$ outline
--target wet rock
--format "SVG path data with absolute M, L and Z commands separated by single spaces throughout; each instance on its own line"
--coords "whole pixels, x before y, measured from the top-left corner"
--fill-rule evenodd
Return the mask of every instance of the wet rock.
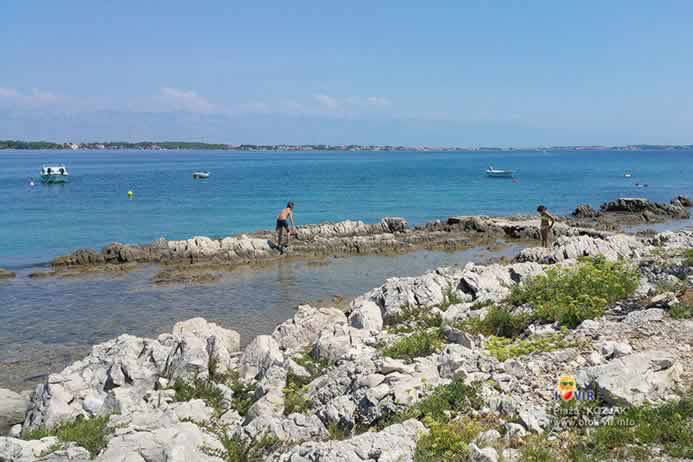
M 645 221 L 649 221 L 653 218 L 660 216 L 677 219 L 684 219 L 690 217 L 687 208 L 678 200 L 679 205 L 659 203 L 643 198 L 619 198 L 619 199 L 605 203 L 600 206 L 601 211 L 605 213 L 622 212 L 642 215 Z
M 0 388 L 0 435 L 7 434 L 14 425 L 23 422 L 26 413 L 29 407 L 30 403 L 29 399 L 25 396 L 10 390 Z
M 404 218 L 400 217 L 384 217 L 381 222 L 388 231 L 392 233 L 399 232 L 405 232 L 408 228 L 408 222 Z

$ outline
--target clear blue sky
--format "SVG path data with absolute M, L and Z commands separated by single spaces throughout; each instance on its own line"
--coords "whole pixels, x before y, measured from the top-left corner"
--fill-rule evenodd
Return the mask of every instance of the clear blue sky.
M 4 0 L 0 6 L 0 138 L 50 139 L 59 141 L 168 139 L 239 143 L 350 143 L 514 146 L 576 144 L 693 143 L 693 1 L 544 1 L 332 2 L 276 1 L 257 6 L 235 1 L 50 1 Z

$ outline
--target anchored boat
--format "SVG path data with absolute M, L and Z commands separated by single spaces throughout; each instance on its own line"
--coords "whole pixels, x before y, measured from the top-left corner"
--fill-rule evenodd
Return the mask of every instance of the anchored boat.
M 496 169 L 492 166 L 488 166 L 490 167 L 485 171 L 487 176 L 491 177 L 508 178 L 512 178 L 514 173 L 513 170 L 504 170 Z
M 69 174 L 67 169 L 65 165 L 59 164 L 61 165 L 52 165 L 48 166 L 44 165 L 41 170 L 40 174 L 42 182 L 46 184 L 51 184 L 64 183 L 68 182 L 69 178 Z
M 209 172 L 205 171 L 198 171 L 193 173 L 192 175 L 194 179 L 205 179 L 209 178 Z

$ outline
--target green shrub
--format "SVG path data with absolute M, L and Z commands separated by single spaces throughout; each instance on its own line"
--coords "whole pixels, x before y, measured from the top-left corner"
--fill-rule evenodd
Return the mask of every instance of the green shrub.
M 239 379 L 238 372 L 230 375 L 229 381 L 225 384 L 232 390 L 233 395 L 231 404 L 231 408 L 235 409 L 241 416 L 246 416 L 248 410 L 255 401 L 255 385 L 253 384 L 243 382 Z
M 325 359 L 314 359 L 310 353 L 306 352 L 307 353 L 298 354 L 293 356 L 292 360 L 307 370 L 311 376 L 309 382 L 320 375 L 322 375 L 329 366 L 329 362 Z
M 26 440 L 33 440 L 51 436 L 57 437 L 61 443 L 74 442 L 88 451 L 93 459 L 107 446 L 109 436 L 114 430 L 107 426 L 109 420 L 109 416 L 100 416 L 89 419 L 79 417 L 72 421 L 62 423 L 48 429 L 39 429 L 26 432 L 21 437 Z
M 670 314 L 672 318 L 677 319 L 689 319 L 693 318 L 693 305 L 683 303 L 679 303 L 672 306 L 670 310 Z
M 458 420 L 441 423 L 431 418 L 424 418 L 424 424 L 429 428 L 429 433 L 421 436 L 417 442 L 414 460 L 416 462 L 428 462 L 432 461 L 443 462 L 457 462 L 467 460 L 469 452 L 468 444 L 481 432 L 481 427 L 478 423 L 467 420 L 463 421 Z
M 339 441 L 344 440 L 349 438 L 350 432 L 337 423 L 333 422 L 327 426 L 327 430 L 330 436 L 330 439 Z
M 502 337 L 491 336 L 486 339 L 485 344 L 486 349 L 500 361 L 504 361 L 510 358 L 541 352 L 548 352 L 560 349 L 579 346 L 578 341 L 569 341 L 564 338 L 568 332 L 564 330 L 556 333 L 534 335 L 523 339 L 517 338 L 513 339 Z
M 222 374 L 216 373 L 213 375 L 210 373 L 216 380 L 204 379 L 197 376 L 190 381 L 178 379 L 174 382 L 173 387 L 175 393 L 174 400 L 181 402 L 186 402 L 195 399 L 202 399 L 213 409 L 216 416 L 221 415 L 230 408 L 235 409 L 241 416 L 245 416 L 248 410 L 254 401 L 255 389 L 254 385 L 241 382 L 237 372 Z M 218 382 L 227 386 L 233 391 L 233 397 L 231 403 L 227 403 L 225 399 L 224 394 L 220 388 L 216 386 Z
M 553 267 L 544 274 L 535 276 L 524 283 L 513 287 L 509 301 L 515 305 L 530 304 L 534 307 L 536 319 L 548 322 L 558 322 L 569 327 L 577 327 L 582 321 L 601 316 L 608 305 L 632 295 L 639 285 L 639 273 L 622 261 L 611 262 L 601 257 L 581 258 L 574 268 Z
M 226 426 L 207 425 L 204 429 L 216 437 L 221 444 L 223 449 L 207 447 L 203 447 L 202 451 L 209 456 L 219 458 L 225 462 L 262 462 L 266 460 L 268 454 L 276 450 L 281 447 L 281 442 L 274 435 L 264 434 L 259 435 L 254 438 L 243 438 L 237 433 L 232 431 Z
M 285 399 L 285 405 L 284 414 L 288 415 L 292 413 L 303 413 L 309 410 L 311 405 L 311 400 L 306 396 L 307 384 L 311 381 L 289 372 L 287 378 L 286 385 L 283 390 Z
M 527 313 L 520 313 L 514 314 L 509 307 L 498 306 L 494 304 L 490 306 L 486 314 L 482 320 L 480 317 L 472 317 L 452 326 L 476 334 L 481 334 L 487 336 L 491 335 L 505 337 L 514 337 L 523 333 L 533 321 L 533 317 Z
M 386 346 L 383 350 L 384 355 L 392 358 L 412 361 L 418 357 L 425 357 L 441 350 L 443 343 L 442 335 L 439 328 L 427 330 L 420 329 L 408 336 L 400 339 L 390 345 Z

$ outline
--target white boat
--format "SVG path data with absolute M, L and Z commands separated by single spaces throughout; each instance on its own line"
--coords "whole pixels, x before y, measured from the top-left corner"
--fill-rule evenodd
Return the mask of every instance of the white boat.
M 205 171 L 197 171 L 192 173 L 192 175 L 194 179 L 205 179 L 209 178 L 209 172 Z
M 633 175 L 629 172 L 625 172 L 624 175 L 625 178 L 631 178 L 632 176 Z
M 69 174 L 67 169 L 65 165 L 59 164 L 61 165 L 43 165 L 40 174 L 42 182 L 46 184 L 66 183 L 69 179 Z
M 488 166 L 490 167 L 485 171 L 487 176 L 492 177 L 508 178 L 512 178 L 514 173 L 513 170 L 504 170 L 496 169 L 492 166 Z

